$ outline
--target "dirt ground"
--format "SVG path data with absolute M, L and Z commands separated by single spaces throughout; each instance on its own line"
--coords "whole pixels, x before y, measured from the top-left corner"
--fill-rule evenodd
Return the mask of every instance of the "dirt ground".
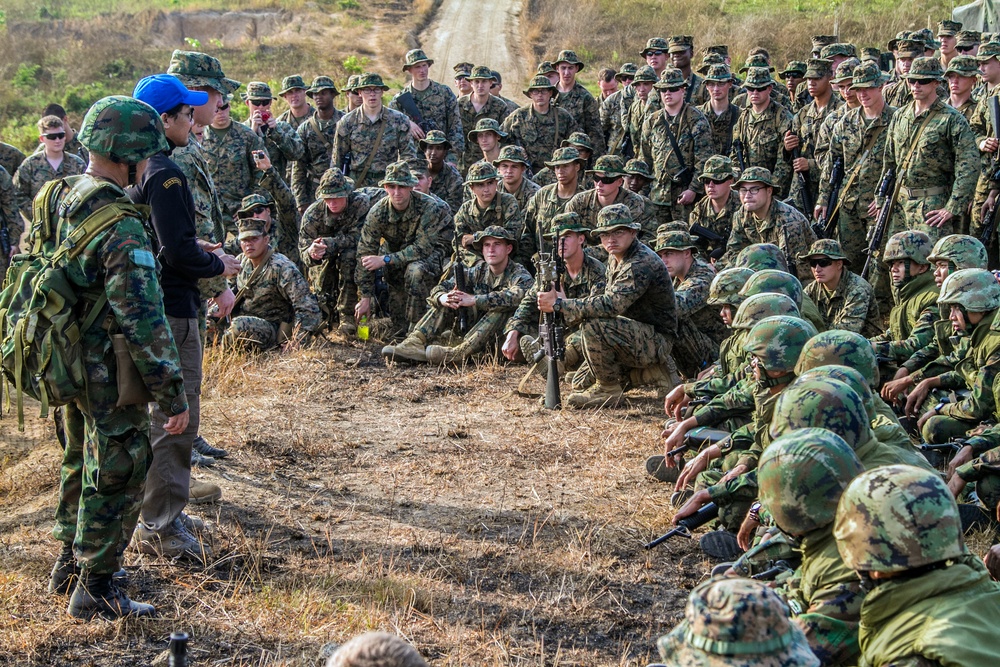
M 195 476 L 222 485 L 225 495 L 221 504 L 192 508 L 209 520 L 216 555 L 207 569 L 126 552 L 130 596 L 157 605 L 159 618 L 143 621 L 76 623 L 65 614 L 66 599 L 48 596 L 44 586 L 58 547 L 49 534 L 58 486 L 58 453 L 47 422 L 30 418 L 27 436 L 18 436 L 13 415 L 0 422 L 0 664 L 129 666 L 149 663 L 164 650 L 171 630 L 189 631 L 196 665 L 314 665 L 324 646 L 374 628 L 400 633 L 434 665 L 643 665 L 656 660 L 655 639 L 679 620 L 687 593 L 710 567 L 692 541 L 679 539 L 648 553 L 641 545 L 668 528 L 670 512 L 665 488 L 644 475 L 643 459 L 656 448 L 662 404 L 652 393 L 639 393 L 624 407 L 606 412 L 554 412 L 512 392 L 525 368 L 491 363 L 457 370 L 383 364 L 378 344 L 338 339 L 308 349 L 256 358 L 209 354 L 202 432 L 232 456 Z

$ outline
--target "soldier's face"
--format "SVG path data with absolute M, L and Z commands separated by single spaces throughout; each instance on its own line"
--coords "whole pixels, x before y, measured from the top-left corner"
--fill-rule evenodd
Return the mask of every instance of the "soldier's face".
M 204 126 L 211 124 L 217 110 L 223 103 L 223 97 L 221 92 L 211 87 L 197 87 L 191 89 L 204 92 L 208 94 L 208 101 L 203 105 L 194 108 L 194 124 Z
M 815 260 L 810 260 L 809 263 L 812 274 L 815 280 L 819 283 L 825 285 L 833 285 L 838 284 L 843 271 L 843 260 L 831 260 L 823 258 L 818 258 Z
M 991 59 L 979 63 L 979 70 L 985 80 L 991 83 L 995 83 L 1000 81 L 1000 62 L 995 58 L 989 58 Z
M 753 213 L 766 211 L 769 207 L 771 202 L 772 188 L 762 183 L 756 182 L 746 183 L 741 185 L 738 190 L 741 201 L 746 210 Z
M 230 102 L 224 102 L 215 112 L 211 125 L 218 129 L 228 127 L 231 122 L 230 111 Z
M 346 209 L 348 198 L 346 197 L 337 197 L 333 198 L 327 198 L 324 200 L 328 211 L 333 215 L 337 215 L 341 213 Z
M 624 181 L 627 189 L 633 192 L 640 192 L 646 185 L 648 181 L 643 177 L 639 175 L 630 174 L 625 176 Z
M 653 51 L 648 51 L 645 57 L 646 61 L 646 64 L 653 68 L 658 74 L 665 66 L 667 58 L 667 53 L 663 51 L 655 50 Z
M 828 76 L 818 78 L 811 78 L 807 79 L 807 89 L 812 97 L 817 98 L 815 97 L 826 95 L 830 89 L 830 77 Z
M 442 145 L 428 145 L 425 149 L 425 158 L 433 165 L 437 166 L 442 164 L 447 154 L 447 149 Z
M 965 314 L 960 306 L 953 304 L 950 309 L 949 319 L 952 325 L 953 331 L 958 332 L 965 332 L 969 323 L 966 320 Z
M 297 88 L 288 91 L 281 96 L 283 98 L 290 108 L 298 108 L 302 106 L 306 103 L 305 89 Z
M 619 228 L 608 232 L 600 234 L 600 240 L 602 245 L 609 254 L 620 258 L 623 253 L 630 247 L 637 234 L 636 230 L 625 228 Z
M 427 80 L 429 73 L 430 63 L 424 62 L 412 66 L 408 69 L 410 74 L 415 81 L 423 81 Z
M 560 237 L 558 243 L 558 253 L 565 259 L 572 259 L 580 253 L 586 244 L 586 234 L 575 232 L 565 232 Z
M 949 56 L 955 52 L 955 48 L 957 41 L 957 36 L 940 35 L 938 38 L 941 44 L 940 49 L 941 53 Z
M 882 89 L 880 85 L 879 87 L 865 88 L 860 88 L 854 89 L 854 91 L 860 104 L 867 109 L 873 108 L 882 101 Z
M 641 100 L 646 101 L 648 98 L 648 96 L 653 87 L 653 83 L 644 81 L 642 82 L 634 82 L 633 87 Z
M 733 318 L 733 311 L 731 306 L 727 305 L 723 305 L 720 309 L 720 317 L 723 321 L 726 326 L 731 326 Z
M 495 150 L 497 148 L 499 141 L 499 137 L 493 132 L 490 131 L 486 132 L 481 132 L 476 135 L 477 139 L 477 143 L 482 151 L 485 153 Z
M 63 152 L 67 135 L 64 126 L 47 127 L 39 137 L 39 141 L 44 145 L 45 149 L 51 153 L 59 153 Z
M 498 166 L 498 171 L 502 179 L 506 184 L 513 185 L 518 185 L 521 181 L 526 168 L 524 164 L 508 161 L 501 161 Z
M 558 84 L 560 80 L 560 76 L 558 72 L 554 71 L 555 72 L 550 72 L 545 75 L 550 82 L 554 86 Z
M 566 84 L 574 82 L 577 74 L 577 66 L 569 63 L 560 63 L 556 68 L 560 81 Z
M 553 94 L 549 89 L 534 89 L 529 91 L 529 96 L 532 101 L 533 106 L 538 109 L 546 109 L 549 107 Z
M 662 104 L 666 107 L 671 109 L 675 109 L 679 107 L 683 104 L 685 95 L 686 88 L 682 86 L 666 89 L 660 89 L 660 96 Z
M 384 186 L 391 204 L 396 211 L 403 211 L 408 207 L 411 197 L 411 187 L 390 183 Z
M 681 275 L 685 275 L 693 260 L 692 251 L 688 249 L 684 250 L 665 250 L 658 253 L 668 271 L 669 275 L 673 278 Z
M 710 199 L 718 201 L 728 199 L 730 195 L 733 182 L 731 178 L 723 181 L 709 179 L 704 182 L 705 193 Z
M 470 81 L 472 92 L 478 97 L 482 98 L 489 94 L 492 81 L 491 79 L 476 79 Z
M 909 79 L 908 83 L 913 96 L 914 100 L 921 102 L 926 102 L 936 96 L 936 92 L 937 82 L 933 80 L 921 80 Z
M 787 88 L 792 95 L 797 88 L 800 83 L 804 80 L 804 77 L 788 75 L 785 80 Z
M 334 95 L 332 89 L 323 89 L 313 94 L 313 101 L 317 109 L 321 110 L 325 112 L 333 108 L 335 95 Z
M 953 95 L 960 96 L 970 92 L 976 82 L 976 78 L 972 77 L 960 76 L 954 72 L 946 76 L 948 83 L 949 92 Z
M 670 57 L 673 67 L 683 70 L 690 66 L 691 54 L 690 49 L 683 49 L 685 50 L 670 52 Z
M 363 105 L 367 108 L 375 110 L 381 107 L 382 89 L 375 87 L 368 87 L 357 91 L 360 95 L 362 99 Z
M 618 81 L 614 79 L 610 81 L 601 80 L 598 82 L 602 97 L 607 97 L 614 93 L 618 88 Z
M 577 162 L 566 164 L 556 164 L 553 168 L 557 183 L 564 185 L 571 183 L 577 176 L 581 167 Z
M 746 88 L 748 99 L 753 106 L 766 106 L 770 100 L 770 85 L 762 88 Z
M 600 197 L 605 198 L 616 196 L 623 183 L 623 177 L 610 177 L 603 173 L 598 172 L 594 174 L 595 189 Z M 609 180 L 611 182 L 604 182 Z
M 939 260 L 934 263 L 934 272 L 933 274 L 936 285 L 940 288 L 950 272 L 950 263 L 946 260 Z
M 433 179 L 428 172 L 424 172 L 415 174 L 417 178 L 418 182 L 414 189 L 416 191 L 425 194 L 429 194 L 433 180 Z
M 913 58 L 905 57 L 907 58 L 897 58 L 896 63 L 896 67 L 897 71 L 901 74 L 907 74 L 912 66 Z
M 469 80 L 465 77 L 457 77 L 455 80 L 455 85 L 461 95 L 469 94 L 474 91 L 474 87 Z
M 728 99 L 729 91 L 731 87 L 731 82 L 718 82 L 712 81 L 706 83 L 710 98 L 715 101 L 719 101 Z
M 347 95 L 348 103 L 348 109 L 352 110 L 361 106 L 363 102 L 362 98 L 357 92 L 353 91 L 348 91 Z
M 506 240 L 491 237 L 487 237 L 483 240 L 482 249 L 482 253 L 485 261 L 490 267 L 502 266 L 507 260 L 513 248 L 513 244 Z
M 479 205 L 483 207 L 488 206 L 496 196 L 498 183 L 494 178 L 483 182 L 470 184 L 470 187 Z
M 261 235 L 242 239 L 239 241 L 241 249 L 245 257 L 249 259 L 254 260 L 261 258 L 268 248 L 269 236 Z

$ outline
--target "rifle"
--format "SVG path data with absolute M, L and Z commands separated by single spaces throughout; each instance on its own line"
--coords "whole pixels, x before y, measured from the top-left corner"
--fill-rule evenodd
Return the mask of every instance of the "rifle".
M 871 229 L 869 237 L 869 245 L 866 251 L 867 256 L 861 274 L 862 278 L 868 281 L 876 257 L 882 244 L 888 225 L 895 198 L 895 173 L 893 169 L 889 169 L 884 176 L 878 188 L 877 196 L 885 199 L 878 215 L 875 226 Z
M 422 115 L 411 92 L 405 91 L 397 95 L 396 99 L 406 115 L 426 133 L 432 130 L 438 129 L 436 125 L 433 121 L 425 119 Z
M 787 561 L 783 560 L 779 560 L 774 562 L 771 567 L 757 574 L 753 575 L 749 578 L 760 581 L 776 581 L 782 575 L 786 573 L 792 573 L 797 568 Z
M 464 263 L 462 258 L 461 235 L 456 233 L 455 240 L 455 253 L 452 266 L 455 283 L 455 289 L 462 292 L 467 293 L 466 276 Z M 457 322 L 459 333 L 463 335 L 468 332 L 469 326 L 468 308 L 463 306 L 458 309 L 457 318 Z
M 0 253 L 2 253 L 2 258 L 6 260 L 10 257 L 12 246 L 9 229 L 3 224 L 0 228 Z
M 679 447 L 666 453 L 666 457 L 671 457 L 679 455 L 696 448 L 700 448 L 707 444 L 716 444 L 732 436 L 728 431 L 703 426 L 699 426 L 687 432 L 685 435 L 684 443 Z
M 622 158 L 627 161 L 635 157 L 635 151 L 631 133 L 627 127 L 624 133 L 624 137 L 620 146 L 620 153 Z
M 696 244 L 702 247 L 706 254 L 717 259 L 724 253 L 727 238 L 699 224 L 695 223 L 690 226 L 689 233 L 696 237 Z
M 374 273 L 374 295 L 373 297 L 374 303 L 372 311 L 375 316 L 386 317 L 390 316 L 389 303 L 389 288 L 385 278 L 385 268 L 379 268 Z
M 990 242 L 996 231 L 996 221 L 997 205 L 995 200 L 992 205 L 983 213 L 981 231 L 979 238 L 980 242 L 989 247 Z M 1000 98 L 993 96 L 988 99 L 991 121 L 994 137 L 1000 140 Z M 995 181 L 1000 174 L 1000 148 L 991 159 L 990 171 L 991 180 Z
M 342 157 L 339 167 L 342 173 L 345 177 L 349 176 L 352 164 L 352 155 L 350 151 L 346 151 Z
M 838 215 L 834 215 L 837 208 L 844 176 L 843 161 L 842 157 L 838 156 L 834 159 L 830 177 L 830 193 L 825 213 L 818 223 L 816 230 L 817 235 L 821 238 L 828 239 L 833 237 Z
M 544 405 L 548 409 L 558 408 L 561 404 L 558 362 L 565 358 L 565 342 L 563 316 L 558 313 L 544 313 L 540 330 L 540 337 L 542 341 L 542 349 L 546 359 L 547 367 L 546 388 Z M 552 260 L 539 262 L 539 278 L 543 286 L 551 285 L 550 289 L 561 291 L 561 280 L 563 269 L 563 261 L 560 252 L 563 240 L 557 233 L 557 247 L 553 247 Z
M 943 443 L 924 443 L 919 446 L 921 453 L 928 462 L 934 467 L 940 470 L 944 470 L 953 457 L 959 453 L 966 444 L 964 438 Z
M 808 172 L 795 172 L 800 186 L 800 203 L 803 208 L 803 212 L 808 219 L 812 218 L 814 207 L 811 191 L 811 179 Z M 802 157 L 801 150 L 801 145 L 791 151 L 791 156 L 793 161 Z
M 741 139 L 736 139 L 734 138 L 732 142 L 732 147 L 737 159 L 741 173 L 746 169 L 746 158 L 745 147 Z
M 184 632 L 176 631 L 171 633 L 168 651 L 168 667 L 187 667 L 188 663 L 187 656 L 187 645 L 189 638 L 188 634 Z
M 718 517 L 719 509 L 715 503 L 710 502 L 704 506 L 692 515 L 678 521 L 677 526 L 661 536 L 643 546 L 645 550 L 649 550 L 678 535 L 688 538 L 692 538 L 692 531 L 704 525 Z

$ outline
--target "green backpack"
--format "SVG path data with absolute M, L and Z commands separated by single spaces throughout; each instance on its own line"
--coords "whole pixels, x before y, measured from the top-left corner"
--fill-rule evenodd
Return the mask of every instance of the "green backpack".
M 41 417 L 47 417 L 49 407 L 66 405 L 85 394 L 86 376 L 81 338 L 106 308 L 107 296 L 103 288 L 88 312 L 82 312 L 88 301 L 80 288 L 69 280 L 66 266 L 101 234 L 122 219 L 129 217 L 144 219 L 143 213 L 125 197 L 116 186 L 82 175 L 51 181 L 45 184 L 34 199 L 31 226 L 32 247 L 29 252 L 18 254 L 12 258 L 0 296 L 0 365 L 6 380 L 15 387 L 19 430 L 24 429 L 23 398 L 25 394 L 41 403 Z M 56 244 L 61 227 L 69 216 L 90 198 L 108 188 L 116 201 L 97 210 L 72 230 L 60 244 Z M 53 210 L 56 200 L 64 185 L 71 189 L 57 211 Z

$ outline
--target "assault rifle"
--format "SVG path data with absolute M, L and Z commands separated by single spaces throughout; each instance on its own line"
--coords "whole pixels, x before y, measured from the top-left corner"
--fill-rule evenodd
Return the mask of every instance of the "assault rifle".
M 168 667 L 187 667 L 188 663 L 187 654 L 187 645 L 189 638 L 188 633 L 178 631 L 171 633 L 168 651 Z
M 635 149 L 630 131 L 626 128 L 624 133 L 624 137 L 620 146 L 620 156 L 627 162 L 635 157 Z
M 685 434 L 685 438 L 683 444 L 675 449 L 666 453 L 666 457 L 672 457 L 680 455 L 694 449 L 699 449 L 706 445 L 716 444 L 732 436 L 728 431 L 702 426 L 690 430 Z
M 349 177 L 352 164 L 352 155 L 350 151 L 344 153 L 341 160 L 339 167 L 342 173 L 345 177 Z
M 995 200 L 983 213 L 979 241 L 988 247 L 996 231 L 997 204 Z M 1000 99 L 995 96 L 989 98 L 989 107 L 994 137 L 1000 140 Z M 991 180 L 996 181 L 1000 173 L 1000 148 L 991 158 L 990 174 Z
M 884 198 L 884 202 L 879 212 L 875 225 L 871 230 L 869 236 L 869 244 L 866 252 L 867 256 L 861 274 L 862 278 L 868 281 L 888 227 L 889 221 L 895 198 L 895 173 L 893 169 L 889 169 L 884 176 L 879 186 L 877 196 Z
M 379 268 L 374 273 L 374 291 L 372 312 L 373 316 L 382 317 L 387 317 L 390 315 L 389 304 L 389 288 L 385 278 L 385 268 Z
M 539 362 L 543 354 L 546 358 L 547 370 L 544 406 L 548 409 L 555 409 L 561 406 L 558 362 L 565 358 L 565 339 L 563 318 L 561 313 L 542 313 L 539 330 L 542 347 L 534 361 Z M 540 252 L 538 254 L 536 278 L 540 292 L 553 289 L 557 292 L 561 291 L 561 281 L 563 270 L 563 261 L 560 253 L 562 240 L 557 231 L 557 240 L 551 255 Z M 540 249 L 545 247 L 540 225 L 538 231 Z
M 696 223 L 691 225 L 689 230 L 690 234 L 696 237 L 695 243 L 710 257 L 717 259 L 724 255 L 727 238 L 701 225 Z
M 833 237 L 838 215 L 835 214 L 839 199 L 844 176 L 843 161 L 842 157 L 838 156 L 834 159 L 831 171 L 830 180 L 830 193 L 825 213 L 819 221 L 815 230 L 819 238 L 829 239 Z
M 9 229 L 3 224 L 0 228 L 0 252 L 5 260 L 10 257 L 12 246 Z M 2 282 L 1 278 L 0 282 Z
M 736 155 L 739 167 L 741 172 L 746 169 L 746 156 L 745 147 L 742 140 L 738 139 L 733 139 L 732 144 L 733 151 Z
M 675 536 L 680 536 L 688 538 L 692 538 L 692 531 L 704 525 L 718 517 L 719 509 L 715 503 L 710 502 L 704 506 L 692 515 L 678 521 L 677 526 L 661 536 L 644 545 L 644 549 L 648 550 L 656 547 Z
M 957 455 L 966 444 L 965 439 L 958 439 L 942 443 L 924 443 L 919 446 L 921 453 L 931 465 L 940 470 L 944 469 L 955 455 Z
M 408 90 L 397 95 L 396 99 L 406 115 L 426 133 L 432 130 L 438 129 L 434 122 L 423 117 L 412 94 Z
M 455 289 L 464 293 L 468 293 L 465 268 L 463 257 L 461 241 L 461 234 L 456 234 L 455 239 L 455 250 L 452 267 L 455 284 Z M 468 332 L 469 326 L 468 308 L 463 306 L 458 309 L 457 318 L 457 322 L 459 333 L 463 335 Z
M 811 178 L 808 172 L 795 172 L 799 184 L 800 196 L 800 203 L 803 208 L 803 212 L 807 219 L 811 219 L 813 214 L 814 206 L 811 190 Z M 801 145 L 791 151 L 792 162 L 793 161 L 802 157 Z

